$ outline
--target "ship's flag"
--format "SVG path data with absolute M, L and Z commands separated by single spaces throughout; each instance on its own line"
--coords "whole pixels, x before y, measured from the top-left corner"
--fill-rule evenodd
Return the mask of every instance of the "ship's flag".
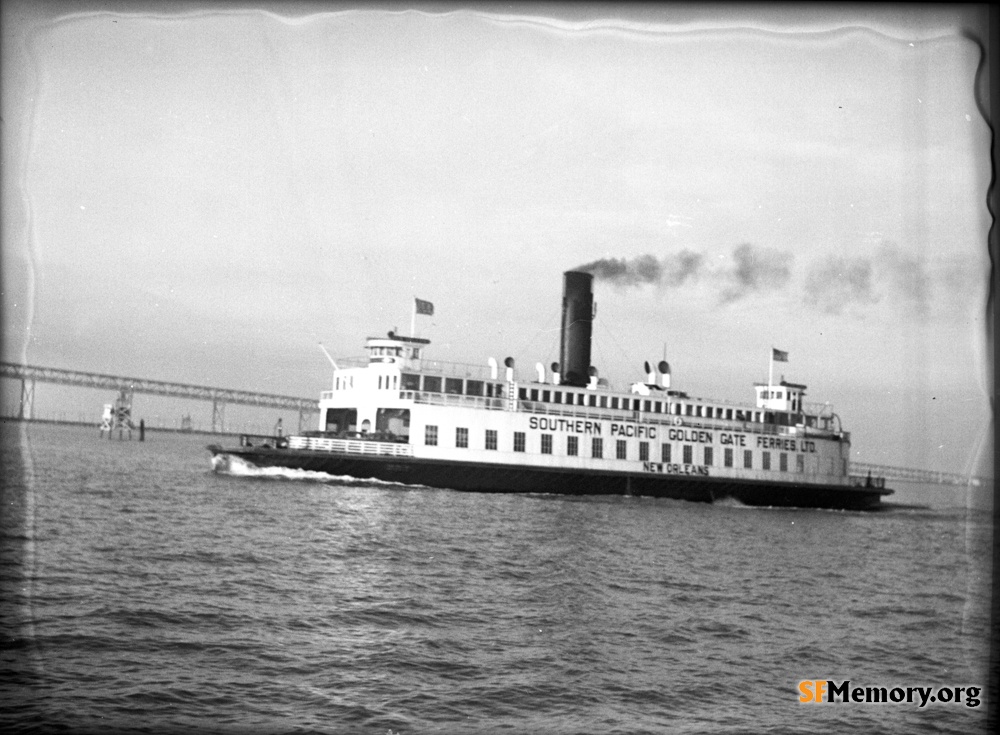
M 772 348 L 772 360 L 779 362 L 788 362 L 788 352 Z
M 415 297 L 415 313 L 419 315 L 424 315 L 433 316 L 434 312 L 434 307 L 432 302 L 426 301 Z

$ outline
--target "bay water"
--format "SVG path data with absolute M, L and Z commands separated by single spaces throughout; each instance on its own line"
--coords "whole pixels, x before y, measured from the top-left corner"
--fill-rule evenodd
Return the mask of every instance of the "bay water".
M 803 680 L 851 681 L 850 687 L 985 687 L 988 656 L 991 514 L 956 504 L 952 492 L 927 507 L 897 507 L 878 513 L 756 508 L 625 497 L 475 494 L 300 473 L 236 476 L 214 474 L 204 446 L 219 437 L 147 431 L 145 442 L 102 439 L 94 427 L 6 423 L 2 446 L 0 728 L 5 732 L 513 733 L 980 732 L 985 726 L 985 691 L 947 703 L 801 703 Z

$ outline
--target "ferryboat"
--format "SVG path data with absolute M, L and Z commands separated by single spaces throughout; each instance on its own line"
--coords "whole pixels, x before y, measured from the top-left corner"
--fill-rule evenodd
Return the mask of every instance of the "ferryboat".
M 428 339 L 396 334 L 367 338 L 365 357 L 334 360 L 331 389 L 320 394 L 318 428 L 297 435 L 265 438 L 242 436 L 239 447 L 208 446 L 215 472 L 233 472 L 235 462 L 254 468 L 278 467 L 461 491 L 647 496 L 711 503 L 728 497 L 745 505 L 866 510 L 880 509 L 882 498 L 892 493 L 882 479 L 850 475 L 850 436 L 829 404 L 806 403 L 806 385 L 780 380 L 754 383 L 754 400 L 740 403 L 693 397 L 671 385 L 671 370 L 667 361 L 644 365 L 644 374 L 626 390 L 613 390 L 591 364 L 591 341 L 594 312 L 592 273 L 572 270 L 564 274 L 559 363 L 539 364 L 525 378 L 510 356 L 501 363 L 491 356 L 479 366 L 430 360 Z M 434 305 L 416 299 L 415 313 L 432 313 Z M 787 354 L 772 348 L 772 360 L 787 360 Z

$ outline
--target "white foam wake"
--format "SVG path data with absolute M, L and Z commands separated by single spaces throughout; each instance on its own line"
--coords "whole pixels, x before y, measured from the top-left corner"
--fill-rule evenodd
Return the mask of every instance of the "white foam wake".
M 413 487 L 402 483 L 374 478 L 359 478 L 348 475 L 334 475 L 326 472 L 273 466 L 259 467 L 237 456 L 222 454 L 212 456 L 212 470 L 218 473 L 238 477 L 263 478 L 338 484 L 343 485 L 377 485 L 407 487 Z

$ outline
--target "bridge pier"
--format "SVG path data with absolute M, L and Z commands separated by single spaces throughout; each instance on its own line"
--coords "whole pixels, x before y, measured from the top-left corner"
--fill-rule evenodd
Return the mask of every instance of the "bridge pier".
M 225 431 L 225 403 L 217 398 L 213 398 L 212 405 L 212 433 L 221 433 Z
M 21 381 L 20 417 L 25 420 L 33 420 L 33 403 L 34 397 L 35 381 L 24 378 Z
M 121 388 L 114 404 L 105 404 L 105 412 L 102 419 L 101 436 L 107 431 L 109 440 L 113 435 L 116 428 L 118 430 L 119 440 L 123 439 L 124 433 L 127 429 L 129 441 L 131 440 L 133 425 L 131 415 L 133 392 L 125 388 Z

